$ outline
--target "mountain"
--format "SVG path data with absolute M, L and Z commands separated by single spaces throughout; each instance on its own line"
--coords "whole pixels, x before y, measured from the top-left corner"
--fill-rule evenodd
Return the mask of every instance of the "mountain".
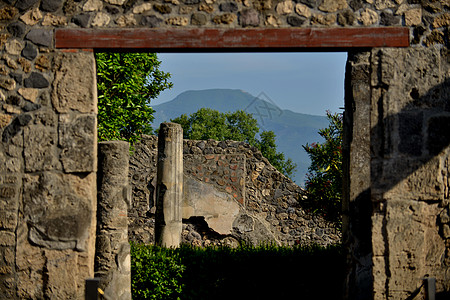
M 265 130 L 273 130 L 276 136 L 277 150 L 283 152 L 285 156 L 291 158 L 297 165 L 297 170 L 292 179 L 299 185 L 303 185 L 305 175 L 310 164 L 310 161 L 302 146 L 308 143 L 323 141 L 318 134 L 318 130 L 328 126 L 328 122 L 325 116 L 318 116 L 299 113 L 288 110 L 281 109 L 264 93 L 254 96 L 242 90 L 222 89 L 209 89 L 207 90 L 187 91 L 180 94 L 171 101 L 152 107 L 155 111 L 154 116 L 153 128 L 157 128 L 161 123 L 177 117 L 183 114 L 190 114 L 195 112 L 201 108 L 209 108 L 217 110 L 221 112 L 233 112 L 237 110 L 243 110 L 252 114 L 257 121 L 261 132 Z

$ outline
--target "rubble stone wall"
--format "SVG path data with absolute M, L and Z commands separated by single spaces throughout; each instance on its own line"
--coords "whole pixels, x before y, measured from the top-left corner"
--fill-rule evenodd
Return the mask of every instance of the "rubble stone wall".
M 402 49 L 365 49 L 350 53 L 346 77 L 347 149 L 347 201 L 344 211 L 347 215 L 346 240 L 349 251 L 348 278 L 349 297 L 402 299 L 415 292 L 425 275 L 437 277 L 437 293 L 448 291 L 448 257 L 450 252 L 448 210 L 448 112 L 450 7 L 447 0 L 299 0 L 293 1 L 257 0 L 4 0 L 0 2 L 0 157 L 3 162 L 0 167 L 0 297 L 13 299 L 78 298 L 82 293 L 84 279 L 93 275 L 96 197 L 96 104 L 95 65 L 92 51 L 60 50 L 54 48 L 54 29 L 59 28 L 88 28 L 92 30 L 107 28 L 208 28 L 373 27 L 396 26 L 410 28 L 411 47 Z M 282 229 L 284 224 L 269 212 L 255 210 L 276 222 Z M 255 180 L 254 184 L 262 189 L 264 184 Z M 249 197 L 247 209 L 254 203 Z M 266 167 L 261 172 L 270 172 Z
M 289 179 L 276 170 L 258 150 L 243 142 L 227 141 L 220 142 L 212 140 L 204 141 L 184 140 L 184 184 L 185 194 L 183 206 L 190 206 L 189 214 L 183 213 L 184 223 L 183 242 L 201 246 L 213 244 L 230 244 L 235 245 L 242 241 L 257 245 L 264 242 L 288 245 L 300 244 L 305 245 L 313 244 L 328 245 L 340 242 L 340 232 L 324 219 L 302 208 L 303 190 Z M 129 238 L 136 242 L 153 243 L 154 223 L 153 219 L 156 169 L 157 136 L 145 136 L 135 148 L 133 155 L 130 159 L 130 181 L 133 188 L 133 206 L 129 213 Z M 192 198 L 188 193 L 193 189 L 199 190 Z M 205 205 L 210 200 L 210 208 Z M 199 209 L 199 204 L 204 206 Z M 234 207 L 236 212 L 232 214 Z

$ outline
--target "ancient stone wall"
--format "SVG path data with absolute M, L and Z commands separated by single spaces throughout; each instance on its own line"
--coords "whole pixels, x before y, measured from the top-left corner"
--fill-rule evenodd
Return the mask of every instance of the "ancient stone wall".
M 449 222 L 448 217 L 448 155 L 449 43 L 450 9 L 448 0 L 305 0 L 289 1 L 267 0 L 154 0 L 3 0 L 0 5 L 0 128 L 2 140 L 0 146 L 0 251 L 0 298 L 73 298 L 81 295 L 85 278 L 93 275 L 96 197 L 96 97 L 94 60 L 92 50 L 55 49 L 55 30 L 62 28 L 87 28 L 94 31 L 105 28 L 173 28 L 181 30 L 196 28 L 272 28 L 337 28 L 342 27 L 365 28 L 394 26 L 409 28 L 411 46 L 403 49 L 350 49 L 346 83 L 346 124 L 350 126 L 346 138 L 347 163 L 345 240 L 349 249 L 348 294 L 350 298 L 407 298 L 419 288 L 425 275 L 436 276 L 438 293 L 448 291 Z M 343 47 L 352 47 L 351 37 Z M 262 44 L 254 42 L 253 50 Z
M 183 236 L 183 242 L 201 246 L 215 244 L 237 245 L 240 241 L 257 245 L 264 242 L 288 245 L 300 244 L 305 245 L 313 244 L 328 245 L 340 242 L 340 233 L 324 219 L 305 210 L 302 206 L 303 190 L 289 179 L 276 170 L 258 150 L 243 142 L 227 141 L 220 142 L 212 140 L 204 141 L 184 140 L 184 165 Z M 145 136 L 135 148 L 133 155 L 130 159 L 130 179 L 133 189 L 133 201 L 129 216 L 129 233 L 130 239 L 137 242 L 152 243 L 154 239 L 154 219 L 153 221 L 156 170 L 157 136 Z

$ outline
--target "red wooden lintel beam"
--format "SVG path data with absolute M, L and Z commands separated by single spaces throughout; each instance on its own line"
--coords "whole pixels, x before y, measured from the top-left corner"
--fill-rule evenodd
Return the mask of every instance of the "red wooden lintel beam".
M 65 48 L 122 49 L 141 49 L 183 51 L 193 50 L 206 51 L 216 51 L 220 50 L 227 51 L 240 50 L 245 51 L 253 50 L 302 51 L 313 48 L 333 50 L 335 49 L 386 47 L 409 47 L 409 29 L 404 27 L 363 27 L 359 28 L 281 28 L 259 29 L 204 29 L 200 28 L 158 29 L 55 29 L 55 48 Z

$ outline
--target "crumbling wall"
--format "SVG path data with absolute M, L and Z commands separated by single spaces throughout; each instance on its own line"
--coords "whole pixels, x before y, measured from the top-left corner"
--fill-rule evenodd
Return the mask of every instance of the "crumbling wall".
M 96 98 L 94 62 L 92 52 L 67 49 L 63 51 L 54 48 L 54 32 L 55 28 L 85 28 L 93 31 L 105 28 L 265 28 L 385 27 L 396 26 L 410 28 L 411 47 L 403 49 L 364 49 L 350 55 L 346 87 L 346 112 L 350 129 L 347 138 L 347 192 L 344 213 L 348 215 L 345 235 L 349 252 L 348 289 L 350 298 L 405 298 L 414 293 L 425 275 L 436 276 L 438 293 L 448 291 L 449 224 L 448 219 L 448 143 L 449 55 L 448 51 L 450 8 L 448 0 L 411 1 L 401 0 L 309 0 L 289 1 L 261 0 L 250 1 L 206 0 L 163 1 L 87 0 L 5 0 L 0 3 L 0 131 L 2 139 L 0 146 L 0 251 L 0 298 L 73 298 L 82 295 L 83 280 L 93 274 L 93 249 L 96 200 Z M 276 212 L 265 211 L 263 205 L 255 210 L 283 229 L 285 220 L 278 220 Z M 256 173 L 264 179 L 271 171 L 265 167 Z M 281 242 L 287 234 L 283 233 L 277 237 Z M 255 178 L 255 186 L 264 186 Z M 248 208 L 254 201 L 248 198 Z
M 340 242 L 340 232 L 322 218 L 307 211 L 302 207 L 303 190 L 289 179 L 277 171 L 257 149 L 243 142 L 210 140 L 204 141 L 184 140 L 184 188 L 183 215 L 184 221 L 183 242 L 196 245 L 227 244 L 235 245 L 242 241 L 258 244 L 264 242 L 269 242 L 288 245 L 300 244 L 305 245 L 316 243 L 322 245 L 327 245 Z M 135 148 L 133 155 L 130 159 L 130 181 L 133 187 L 133 204 L 129 213 L 130 217 L 129 234 L 133 241 L 148 243 L 153 242 L 154 187 L 156 172 L 157 136 L 145 136 Z
M 450 289 L 448 277 L 448 197 L 449 118 L 449 66 L 447 49 L 439 48 L 413 48 L 409 49 L 374 49 L 369 52 L 350 55 L 348 65 L 346 106 L 354 109 L 347 112 L 346 121 L 351 123 L 352 132 L 347 132 L 346 149 L 350 155 L 350 166 L 346 212 L 350 216 L 344 240 L 350 245 L 349 260 L 354 267 L 349 277 L 350 294 L 368 297 L 380 298 L 406 299 L 415 293 L 420 297 L 425 297 L 425 290 L 422 285 L 425 277 L 436 278 L 437 291 L 443 295 Z M 367 126 L 355 126 L 364 122 Z
M 0 168 L 1 188 L 0 251 L 2 255 L 0 278 L 0 298 L 42 299 L 47 298 L 56 299 L 81 298 L 84 292 L 84 279 L 93 276 L 93 267 L 95 247 L 97 145 L 95 60 L 92 52 L 80 52 L 70 53 L 49 51 L 48 45 L 43 40 L 26 42 L 11 38 L 2 42 L 3 59 L 10 62 L 0 66 L 13 77 L 1 77 L 2 87 L 0 93 L 1 103 L 1 127 L 2 139 L 0 154 L 2 161 Z M 34 52 L 35 64 L 23 57 L 31 48 Z

